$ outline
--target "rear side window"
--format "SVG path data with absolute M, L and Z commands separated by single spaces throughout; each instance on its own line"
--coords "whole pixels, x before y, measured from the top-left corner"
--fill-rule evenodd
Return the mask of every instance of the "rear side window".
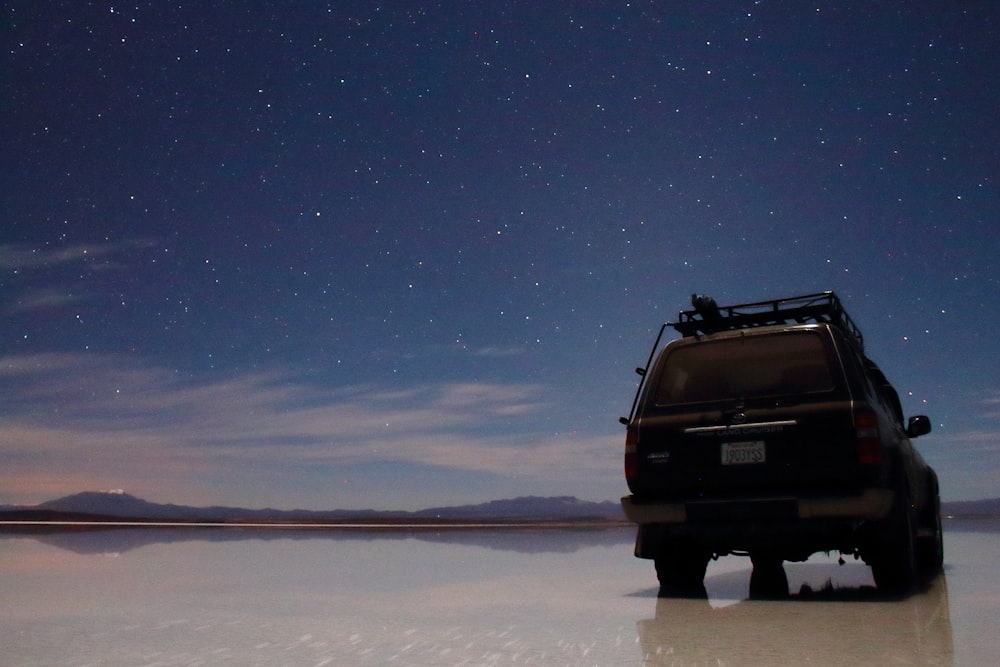
M 752 335 L 677 347 L 669 351 L 659 375 L 654 398 L 656 406 L 722 400 L 791 395 L 833 390 L 834 382 L 823 341 L 816 332 L 797 332 L 772 335 Z

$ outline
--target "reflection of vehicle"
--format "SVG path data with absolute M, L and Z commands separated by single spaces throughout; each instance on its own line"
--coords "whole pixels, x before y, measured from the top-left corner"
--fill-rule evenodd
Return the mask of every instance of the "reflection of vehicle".
M 676 665 L 798 665 L 802 664 L 849 665 L 919 664 L 950 665 L 953 661 L 953 643 L 945 576 L 940 574 L 920 593 L 898 600 L 867 596 L 863 590 L 818 592 L 805 597 L 794 596 L 786 602 L 747 601 L 714 609 L 707 600 L 657 598 L 655 618 L 636 622 L 645 667 L 664 667 Z
M 626 426 L 625 472 L 631 495 L 621 499 L 628 518 L 639 525 L 634 555 L 654 560 L 662 587 L 681 590 L 700 587 L 709 559 L 727 554 L 750 555 L 757 571 L 780 573 L 782 561 L 801 561 L 822 550 L 857 555 L 871 565 L 877 586 L 886 590 L 909 590 L 920 567 L 936 572 L 943 562 L 937 477 L 909 442 L 931 429 L 927 416 L 914 416 L 905 427 L 899 397 L 880 370 L 864 353 L 862 335 L 833 292 L 722 307 L 705 297 L 693 297 L 694 310 L 682 311 L 676 323 L 663 325 L 645 368 L 630 416 L 621 420 Z M 682 333 L 653 359 L 667 325 Z

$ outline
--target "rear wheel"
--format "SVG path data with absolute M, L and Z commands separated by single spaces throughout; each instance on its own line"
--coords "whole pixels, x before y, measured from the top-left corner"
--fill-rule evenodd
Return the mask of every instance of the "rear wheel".
M 665 549 L 654 560 L 655 567 L 662 594 L 671 595 L 684 595 L 701 597 L 705 595 L 704 578 L 711 555 L 697 548 L 672 546 Z
M 787 597 L 789 592 L 788 580 L 783 565 L 783 560 L 770 554 L 752 553 L 751 558 L 753 565 L 749 586 L 749 594 L 752 599 L 775 599 Z

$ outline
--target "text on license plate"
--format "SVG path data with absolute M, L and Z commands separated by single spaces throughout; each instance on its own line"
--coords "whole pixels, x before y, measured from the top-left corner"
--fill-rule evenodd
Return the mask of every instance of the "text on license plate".
M 722 465 L 759 464 L 765 463 L 765 441 L 748 441 L 746 442 L 730 442 L 721 444 L 721 461 Z

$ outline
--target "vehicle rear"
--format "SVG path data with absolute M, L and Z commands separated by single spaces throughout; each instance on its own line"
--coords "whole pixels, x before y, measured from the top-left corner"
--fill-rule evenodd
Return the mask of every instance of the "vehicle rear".
M 766 327 L 684 338 L 669 344 L 659 355 L 641 395 L 636 414 L 628 426 L 626 444 L 626 477 L 632 496 L 626 503 L 626 512 L 638 523 L 666 524 L 671 534 L 698 536 L 717 552 L 754 548 L 792 532 L 806 551 L 838 547 L 836 521 L 845 539 L 857 523 L 885 512 L 892 497 L 877 488 L 884 474 L 880 458 L 869 451 L 880 447 L 878 418 L 865 401 L 864 394 L 845 359 L 847 341 L 832 326 L 819 324 L 791 327 Z M 810 518 L 815 520 L 816 543 L 808 540 Z
M 625 476 L 632 494 L 651 499 L 719 499 L 750 496 L 762 491 L 769 495 L 822 493 L 831 489 L 862 488 L 866 480 L 865 470 L 859 465 L 854 414 L 854 398 L 828 326 L 811 326 L 781 331 L 766 330 L 718 334 L 711 340 L 682 339 L 667 347 L 660 356 L 640 403 L 640 409 L 628 432 L 629 448 L 635 450 Z

